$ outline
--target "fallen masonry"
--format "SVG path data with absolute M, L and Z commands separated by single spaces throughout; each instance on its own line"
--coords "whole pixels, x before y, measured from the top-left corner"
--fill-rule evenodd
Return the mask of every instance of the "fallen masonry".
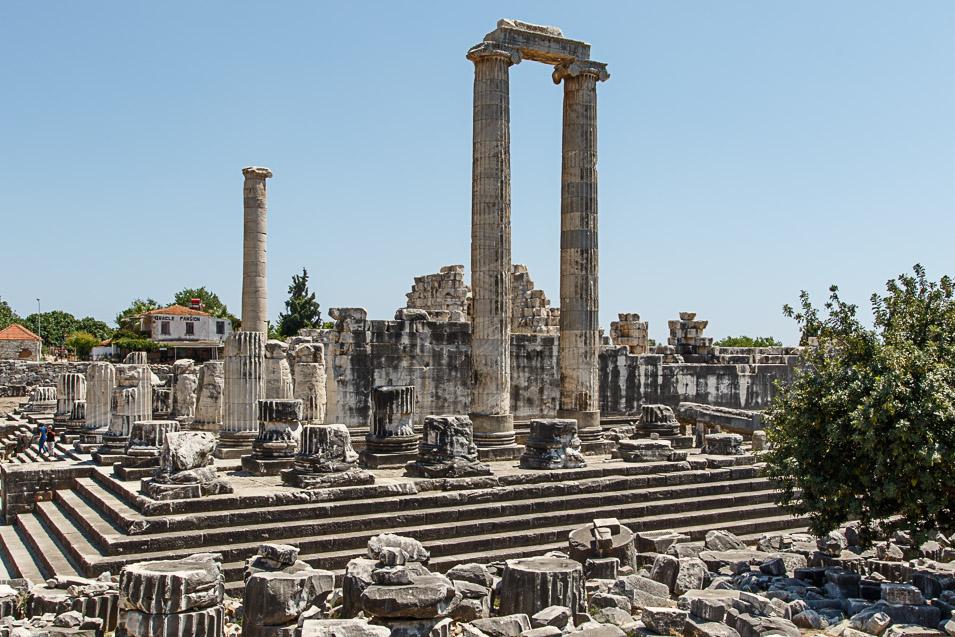
M 854 637 L 955 636 L 955 536 L 943 537 L 914 547 L 903 532 L 881 539 L 881 551 L 854 546 L 855 528 L 849 525 L 820 539 L 804 533 L 770 532 L 748 541 L 722 529 L 709 529 L 700 542 L 670 530 L 656 534 L 652 542 L 642 542 L 614 519 L 601 519 L 571 534 L 568 551 L 555 549 L 536 557 L 436 565 L 430 550 L 411 537 L 385 533 L 368 538 L 365 552 L 335 571 L 314 568 L 302 560 L 296 545 L 263 543 L 244 566 L 243 586 L 227 591 L 221 553 L 197 553 L 178 558 L 133 563 L 94 579 L 63 575 L 35 585 L 23 579 L 0 582 L 0 635 L 101 635 L 114 629 L 116 635 L 176 637 L 188 636 L 363 635 L 390 637 L 467 635 L 471 637 L 675 635 L 733 637 L 767 635 Z M 570 555 L 579 555 L 581 530 L 590 532 L 597 548 L 604 534 L 630 546 L 617 557 L 604 557 L 602 566 L 590 569 Z

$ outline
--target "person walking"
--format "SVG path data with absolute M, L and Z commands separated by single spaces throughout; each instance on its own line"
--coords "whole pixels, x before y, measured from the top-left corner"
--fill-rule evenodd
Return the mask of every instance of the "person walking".
M 46 452 L 45 451 L 47 440 L 47 436 L 48 430 L 45 424 L 41 423 L 38 429 L 39 437 L 38 449 L 38 453 L 42 454 Z
M 55 429 L 53 424 L 51 424 L 48 429 L 47 436 L 47 447 L 48 453 L 54 453 L 56 444 L 56 434 Z

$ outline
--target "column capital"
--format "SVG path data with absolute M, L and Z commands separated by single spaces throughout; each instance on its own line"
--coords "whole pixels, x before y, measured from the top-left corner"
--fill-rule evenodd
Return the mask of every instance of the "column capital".
M 594 77 L 599 81 L 605 81 L 609 79 L 610 75 L 606 68 L 608 64 L 589 60 L 576 60 L 570 63 L 566 63 L 555 66 L 552 77 L 555 84 L 560 84 L 563 79 L 567 77 L 576 77 L 579 75 L 590 75 Z
M 250 166 L 242 169 L 242 173 L 246 179 L 264 179 L 271 178 L 273 175 L 270 169 L 263 167 Z
M 474 62 L 491 57 L 498 57 L 503 59 L 511 65 L 520 63 L 522 58 L 519 50 L 511 47 L 493 42 L 484 41 L 470 48 L 466 56 L 470 61 Z

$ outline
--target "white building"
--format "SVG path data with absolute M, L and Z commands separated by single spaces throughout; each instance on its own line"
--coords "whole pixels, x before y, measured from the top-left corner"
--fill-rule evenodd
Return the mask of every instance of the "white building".
M 150 338 L 159 345 L 159 361 L 165 361 L 180 358 L 191 358 L 200 361 L 220 358 L 219 351 L 223 346 L 225 338 L 233 332 L 231 322 L 227 319 L 215 317 L 206 312 L 178 305 L 172 305 L 168 307 L 150 311 L 141 315 L 141 330 L 148 333 Z

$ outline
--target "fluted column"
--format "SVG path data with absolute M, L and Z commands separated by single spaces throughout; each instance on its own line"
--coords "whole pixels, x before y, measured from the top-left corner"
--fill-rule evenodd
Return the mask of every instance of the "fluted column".
M 265 395 L 264 372 L 264 336 L 258 331 L 241 331 L 229 335 L 225 341 L 224 352 L 223 425 L 220 436 L 220 447 L 249 448 L 257 435 L 259 427 L 258 402 Z
M 243 278 L 241 322 L 243 331 L 252 331 L 267 335 L 267 284 L 266 280 L 267 260 L 266 246 L 267 230 L 267 200 L 266 179 L 272 177 L 272 173 L 268 168 L 248 167 L 241 170 L 245 178 L 243 191 L 244 197 Z
M 112 398 L 112 391 L 116 384 L 116 374 L 114 366 L 107 362 L 92 362 L 86 372 L 87 391 L 86 418 L 84 427 L 85 431 L 81 441 L 85 444 L 97 444 L 102 442 L 102 434 L 110 427 Z
M 475 443 L 480 447 L 511 446 L 514 442 L 513 418 L 510 412 L 510 272 L 511 265 L 509 89 L 509 66 L 520 62 L 520 52 L 498 44 L 482 42 L 471 49 L 467 56 L 474 64 L 471 267 L 471 283 L 473 308 L 471 342 L 471 415 Z
M 85 375 L 73 372 L 60 373 L 57 378 L 57 407 L 54 417 L 54 422 L 66 422 L 70 419 L 74 403 L 80 400 L 86 400 L 87 388 Z
M 578 420 L 578 434 L 583 441 L 600 438 L 598 372 L 599 332 L 598 263 L 597 126 L 596 82 L 609 79 L 605 64 L 591 61 L 579 61 L 556 67 L 553 76 L 554 82 L 564 84 L 562 146 L 559 359 L 560 392 L 558 417 Z

